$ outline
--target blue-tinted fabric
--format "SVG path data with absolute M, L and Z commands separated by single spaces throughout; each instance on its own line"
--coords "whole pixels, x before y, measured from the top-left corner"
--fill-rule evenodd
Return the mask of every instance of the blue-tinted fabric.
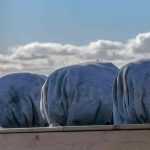
M 123 124 L 146 123 L 150 123 L 150 60 L 143 60 L 132 63 L 131 63 L 125 66 L 121 69 L 117 78 L 115 82 L 113 90 L 114 108 L 114 123 L 117 124 Z
M 46 79 L 46 77 L 42 75 L 39 75 L 27 73 L 14 73 L 16 74 L 11 74 L 4 76 L 0 78 L 0 126 L 3 127 L 28 127 L 43 126 L 46 124 L 45 123 L 41 116 L 40 109 L 40 103 L 41 89 Z
M 112 88 L 113 82 L 118 72 L 118 68 L 110 63 L 94 63 L 92 64 L 81 64 L 67 67 L 57 70 L 49 76 L 43 87 L 42 92 L 41 105 L 41 109 L 43 116 L 49 123 L 49 125 L 77 125 L 100 124 L 112 124 L 112 112 L 113 108 L 112 93 Z

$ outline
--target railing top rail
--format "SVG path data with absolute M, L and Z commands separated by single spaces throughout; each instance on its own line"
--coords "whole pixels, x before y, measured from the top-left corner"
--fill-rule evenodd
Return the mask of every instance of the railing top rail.
M 82 132 L 99 131 L 112 131 L 121 130 L 119 131 L 124 130 L 150 130 L 150 124 L 130 124 L 126 125 L 98 125 L 82 126 L 65 126 L 49 127 L 45 127 L 29 128 L 0 128 L 0 134 L 9 133 L 33 133 L 50 132 Z

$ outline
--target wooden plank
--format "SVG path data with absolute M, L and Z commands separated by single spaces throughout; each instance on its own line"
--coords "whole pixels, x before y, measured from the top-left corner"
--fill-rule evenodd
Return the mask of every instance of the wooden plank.
M 146 124 L 148 125 L 134 125 L 112 126 L 94 126 L 68 127 L 46 128 L 40 128 L 20 129 L 0 129 L 0 150 L 149 150 L 150 148 L 150 125 Z
M 12 134 L 1 134 L 0 137 L 0 150 L 100 150 L 98 149 L 107 150 L 149 150 L 150 148 L 150 131 L 148 130 L 134 130 L 126 131 L 128 130 L 119 131 L 115 130 L 117 131 L 108 131 L 78 132 L 51 132 L 45 133 L 47 132 L 41 133 L 24 133 L 20 134 L 16 133 Z
M 83 126 L 65 126 L 49 127 L 27 128 L 0 128 L 0 134 L 2 134 L 7 133 L 5 134 L 12 133 L 28 133 L 32 132 L 33 134 L 33 132 L 37 133 L 42 132 L 76 132 L 81 131 L 79 132 L 86 131 L 104 131 L 121 130 L 150 130 L 150 124 L 130 124 L 126 125 L 99 125 Z

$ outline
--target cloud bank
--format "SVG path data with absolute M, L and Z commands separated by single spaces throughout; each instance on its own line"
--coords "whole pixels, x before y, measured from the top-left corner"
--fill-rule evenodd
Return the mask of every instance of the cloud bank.
M 94 42 L 88 43 L 90 44 L 80 46 L 68 44 L 52 43 L 43 43 L 35 42 L 24 45 L 17 46 L 12 48 L 10 54 L 0 54 L 0 75 L 13 72 L 25 72 L 25 71 L 48 74 L 58 68 L 68 65 L 84 62 L 96 61 L 111 62 L 115 64 L 119 67 L 127 63 L 137 59 L 150 58 L 150 32 L 146 33 L 139 33 L 136 37 L 125 42 L 105 40 L 99 40 Z

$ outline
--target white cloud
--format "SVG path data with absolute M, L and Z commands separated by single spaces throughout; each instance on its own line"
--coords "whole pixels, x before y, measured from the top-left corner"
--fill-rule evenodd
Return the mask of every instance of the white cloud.
M 119 66 L 121 66 L 133 60 L 142 58 L 147 57 L 145 58 L 150 58 L 150 33 L 140 33 L 142 34 L 138 34 L 135 38 L 131 39 L 130 39 L 126 42 L 114 41 L 104 40 L 100 40 L 86 44 L 88 45 L 78 46 L 69 44 L 49 43 L 43 43 L 35 42 L 24 45 L 19 46 L 12 48 L 11 53 L 8 55 L 4 54 L 0 54 L 0 72 L 1 74 L 13 72 L 18 72 L 27 71 L 41 73 L 49 73 L 54 70 L 60 67 L 87 61 L 93 61 L 97 60 L 102 61 L 108 61 L 113 63 Z
M 129 40 L 128 45 L 127 45 L 130 50 L 134 52 L 132 53 L 137 53 L 141 54 L 146 53 L 150 53 L 150 32 L 148 33 L 142 33 L 137 35 L 135 39 L 133 39 Z

